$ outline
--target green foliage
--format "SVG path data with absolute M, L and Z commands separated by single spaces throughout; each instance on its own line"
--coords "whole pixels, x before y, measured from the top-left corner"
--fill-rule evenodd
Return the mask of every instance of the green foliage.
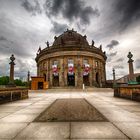
M 0 85 L 8 85 L 9 81 L 9 76 L 4 76 L 0 77 Z M 27 82 L 21 82 L 23 81 L 19 79 L 15 79 L 14 82 L 16 85 L 17 86 L 28 86 Z
M 17 79 L 15 79 L 14 82 L 16 85 L 17 86 L 22 86 L 23 84 L 21 80 Z
M 140 76 L 138 76 L 137 78 L 136 76 L 136 80 L 139 84 L 140 82 Z
M 9 76 L 4 76 L 0 77 L 0 85 L 7 85 L 9 82 Z

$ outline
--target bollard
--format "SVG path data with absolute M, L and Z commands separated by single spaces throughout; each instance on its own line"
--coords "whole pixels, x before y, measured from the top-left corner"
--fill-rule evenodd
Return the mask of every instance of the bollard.
M 83 84 L 83 90 L 85 90 L 85 84 Z

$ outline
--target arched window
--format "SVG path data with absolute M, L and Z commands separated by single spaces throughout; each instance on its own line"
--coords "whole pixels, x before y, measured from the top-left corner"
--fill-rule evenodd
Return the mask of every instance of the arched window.
M 46 74 L 45 73 L 43 74 L 44 80 L 46 83 Z

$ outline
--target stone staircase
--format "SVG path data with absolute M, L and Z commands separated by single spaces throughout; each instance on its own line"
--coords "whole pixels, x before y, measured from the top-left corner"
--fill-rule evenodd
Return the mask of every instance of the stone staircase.
M 30 90 L 30 93 L 37 93 L 35 92 L 40 93 L 53 93 L 68 92 L 113 92 L 113 89 L 109 88 L 103 88 L 89 87 L 85 87 L 84 91 L 81 87 L 81 90 L 80 88 L 70 87 L 62 87 L 64 88 L 60 87 L 54 87 L 46 90 Z

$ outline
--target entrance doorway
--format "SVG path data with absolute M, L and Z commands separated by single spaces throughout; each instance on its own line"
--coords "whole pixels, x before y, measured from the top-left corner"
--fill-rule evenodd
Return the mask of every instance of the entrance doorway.
M 67 80 L 68 86 L 75 86 L 75 74 L 71 75 L 68 74 L 67 76 Z
M 96 82 L 99 87 L 99 73 L 97 71 L 96 76 Z
M 53 75 L 53 86 L 57 87 L 58 85 L 59 87 L 59 75 L 55 75 L 57 76 Z
M 85 86 L 90 86 L 89 79 L 89 73 L 88 75 L 84 75 L 83 78 L 83 82 Z
M 38 82 L 38 89 L 43 89 L 43 82 Z

